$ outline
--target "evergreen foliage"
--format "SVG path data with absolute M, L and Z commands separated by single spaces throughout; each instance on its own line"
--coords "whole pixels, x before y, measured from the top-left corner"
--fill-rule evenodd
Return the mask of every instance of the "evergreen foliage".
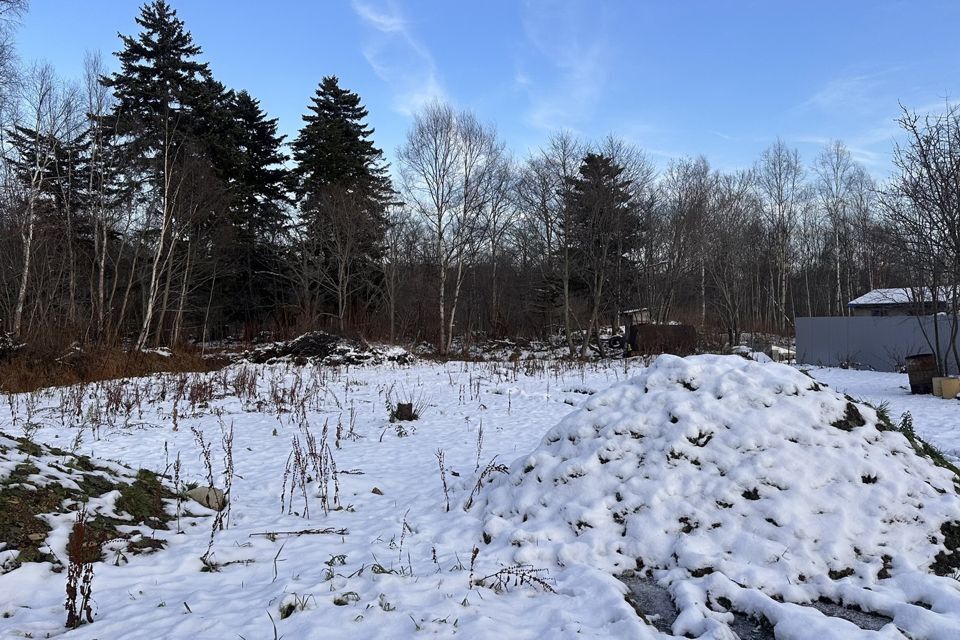
M 299 245 L 296 249 L 300 260 L 312 262 L 320 273 L 318 294 L 324 298 L 333 297 L 342 327 L 347 305 L 363 305 L 374 294 L 369 286 L 375 274 L 379 273 L 387 224 L 386 213 L 394 197 L 382 151 L 372 142 L 373 129 L 365 123 L 368 113 L 357 94 L 340 86 L 336 76 L 326 76 L 321 82 L 303 118 L 304 125 L 291 145 L 295 164 L 292 174 L 292 185 L 298 201 L 302 226 Z M 364 278 L 355 278 L 355 274 L 365 274 Z
M 614 163 L 612 159 L 602 154 L 589 153 L 584 158 L 577 176 L 567 179 L 567 188 L 564 192 L 565 205 L 568 209 L 566 236 L 577 266 L 575 271 L 588 287 L 593 276 L 613 273 L 612 264 L 623 258 L 634 241 L 639 228 L 632 196 L 630 192 L 630 181 L 622 177 L 624 169 Z
M 142 30 L 135 36 L 120 35 L 123 48 L 115 54 L 120 62 L 120 70 L 102 80 L 112 90 L 116 99 L 115 110 L 107 119 L 115 135 L 124 137 L 130 148 L 132 158 L 160 163 L 176 154 L 178 145 L 200 126 L 194 119 L 194 111 L 211 77 L 208 65 L 197 60 L 201 50 L 169 4 L 163 0 L 157 0 L 144 5 L 136 22 Z

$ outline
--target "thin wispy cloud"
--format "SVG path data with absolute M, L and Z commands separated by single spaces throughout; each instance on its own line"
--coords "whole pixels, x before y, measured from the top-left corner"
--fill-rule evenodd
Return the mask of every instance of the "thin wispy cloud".
M 882 178 L 890 168 L 890 161 L 896 141 L 903 135 L 897 119 L 902 115 L 900 105 L 921 116 L 944 111 L 950 105 L 946 97 L 932 100 L 929 91 L 905 87 L 902 76 L 907 67 L 897 66 L 868 73 L 840 76 L 827 81 L 808 98 L 788 111 L 791 115 L 803 113 L 817 114 L 831 124 L 829 128 L 836 128 L 835 119 L 840 118 L 845 127 L 840 136 L 854 159 Z M 788 137 L 796 143 L 823 146 L 837 136 L 813 134 Z
M 840 110 L 847 111 L 854 110 L 859 111 L 872 109 L 875 105 L 874 100 L 881 87 L 881 73 L 840 77 L 833 79 L 828 82 L 807 99 L 798 105 L 796 109 L 816 109 L 824 111 L 833 111 Z
M 411 115 L 431 101 L 446 99 L 446 92 L 440 79 L 434 59 L 429 49 L 416 38 L 410 25 L 397 5 L 391 1 L 376 4 L 359 0 L 354 0 L 351 5 L 355 13 L 372 31 L 370 40 L 361 48 L 363 55 L 376 74 L 391 87 L 394 99 L 394 109 L 405 115 Z
M 371 26 L 380 31 L 386 33 L 405 33 L 407 29 L 407 23 L 400 14 L 395 13 L 396 9 L 391 5 L 390 12 L 379 11 L 373 7 L 362 2 L 354 1 L 352 4 L 354 11 L 366 22 Z
M 711 130 L 709 133 L 724 140 L 729 141 L 735 141 L 738 139 L 737 136 L 731 135 L 720 131 Z
M 600 29 L 591 32 L 589 17 L 597 10 L 597 6 L 571 0 L 554 0 L 550 2 L 525 2 L 523 6 L 523 27 L 527 42 L 536 58 L 531 65 L 542 66 L 546 72 L 535 75 L 522 64 L 517 74 L 517 87 L 527 93 L 530 103 L 524 118 L 530 126 L 545 130 L 576 129 L 593 115 L 601 102 L 607 78 L 608 47 Z
M 882 150 L 872 149 L 871 146 L 877 144 L 882 139 L 873 140 L 859 136 L 841 140 L 848 151 L 853 160 L 861 164 L 867 169 L 872 171 L 885 166 L 885 154 L 889 153 L 890 147 L 890 137 L 883 140 L 888 143 L 882 146 Z M 826 148 L 837 140 L 827 136 L 813 135 L 784 136 L 788 142 L 792 144 L 810 145 L 816 148 Z

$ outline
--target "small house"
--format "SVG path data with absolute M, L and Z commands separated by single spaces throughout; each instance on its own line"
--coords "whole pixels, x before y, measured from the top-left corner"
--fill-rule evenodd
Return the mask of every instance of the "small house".
M 937 308 L 934 309 L 932 292 L 930 288 L 894 288 L 874 289 L 849 302 L 847 306 L 851 316 L 897 316 L 930 315 L 949 310 L 949 301 L 953 294 L 949 287 L 942 287 L 938 296 Z

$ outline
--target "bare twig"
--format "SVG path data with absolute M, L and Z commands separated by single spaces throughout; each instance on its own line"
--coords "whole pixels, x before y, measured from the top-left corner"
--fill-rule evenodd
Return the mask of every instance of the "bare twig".
M 261 537 L 274 538 L 284 536 L 321 535 L 349 535 L 348 529 L 342 528 L 327 527 L 320 529 L 306 529 L 294 531 L 286 531 L 260 532 L 249 534 L 249 537 Z

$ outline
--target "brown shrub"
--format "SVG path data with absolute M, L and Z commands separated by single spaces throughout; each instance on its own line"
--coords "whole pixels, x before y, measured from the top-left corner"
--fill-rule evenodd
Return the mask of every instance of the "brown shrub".
M 115 347 L 90 347 L 82 349 L 73 347 L 65 352 L 51 347 L 35 347 L 29 345 L 20 349 L 6 359 L 0 360 L 0 390 L 9 393 L 20 393 L 46 387 L 87 383 L 104 380 L 148 375 L 157 372 L 200 372 L 220 369 L 227 364 L 227 358 L 203 356 L 198 349 L 186 347 L 176 349 L 169 356 L 148 352 L 130 351 Z

